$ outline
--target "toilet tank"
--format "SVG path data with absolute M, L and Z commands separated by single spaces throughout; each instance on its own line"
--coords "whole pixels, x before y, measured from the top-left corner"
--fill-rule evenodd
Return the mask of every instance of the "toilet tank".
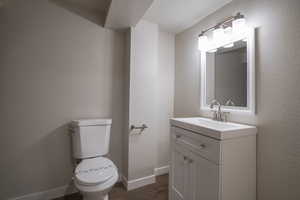
M 85 119 L 83 120 L 76 120 L 72 121 L 71 126 L 72 137 L 72 141 L 73 157 L 77 159 L 81 159 L 93 157 L 102 156 L 108 154 L 109 150 L 110 134 L 112 119 Z

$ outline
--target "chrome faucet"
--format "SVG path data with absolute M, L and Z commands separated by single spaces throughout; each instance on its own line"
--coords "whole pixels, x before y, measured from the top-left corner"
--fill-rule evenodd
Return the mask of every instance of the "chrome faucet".
M 210 102 L 210 107 L 212 110 L 211 110 L 213 113 L 213 120 L 227 122 L 227 114 L 228 116 L 229 112 L 223 112 L 221 108 L 221 104 L 216 100 L 212 100 L 211 104 Z M 213 110 L 214 107 L 215 106 L 217 106 L 217 110 Z

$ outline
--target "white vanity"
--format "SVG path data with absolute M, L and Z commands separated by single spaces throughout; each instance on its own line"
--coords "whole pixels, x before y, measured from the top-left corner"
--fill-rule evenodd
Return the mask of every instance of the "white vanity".
M 169 186 L 169 200 L 256 200 L 256 137 L 257 129 L 253 126 L 224 122 L 220 122 L 205 118 L 176 118 L 170 120 L 171 126 L 171 162 Z

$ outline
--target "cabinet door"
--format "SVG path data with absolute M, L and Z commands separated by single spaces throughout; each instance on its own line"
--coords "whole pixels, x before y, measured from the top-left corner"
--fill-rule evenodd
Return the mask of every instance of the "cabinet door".
M 219 200 L 220 191 L 219 182 L 219 165 L 216 164 L 204 158 L 197 154 L 191 152 L 190 156 L 191 160 L 190 159 L 191 171 L 191 182 L 192 180 L 191 196 L 189 200 Z
M 190 187 L 190 180 L 191 166 L 188 161 L 189 152 L 179 146 L 176 146 L 172 148 L 172 165 L 170 188 L 171 192 L 170 193 L 170 199 L 175 200 L 189 200 L 188 195 L 189 197 L 190 191 L 189 192 Z

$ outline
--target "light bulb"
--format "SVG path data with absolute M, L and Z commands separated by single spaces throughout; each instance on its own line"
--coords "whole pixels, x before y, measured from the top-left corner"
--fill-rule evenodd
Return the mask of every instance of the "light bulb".
M 213 37 L 216 42 L 219 42 L 223 40 L 224 38 L 224 29 L 221 27 L 218 28 L 213 31 Z
M 198 49 L 201 50 L 205 49 L 207 47 L 208 41 L 208 37 L 204 35 L 200 35 L 198 39 Z

